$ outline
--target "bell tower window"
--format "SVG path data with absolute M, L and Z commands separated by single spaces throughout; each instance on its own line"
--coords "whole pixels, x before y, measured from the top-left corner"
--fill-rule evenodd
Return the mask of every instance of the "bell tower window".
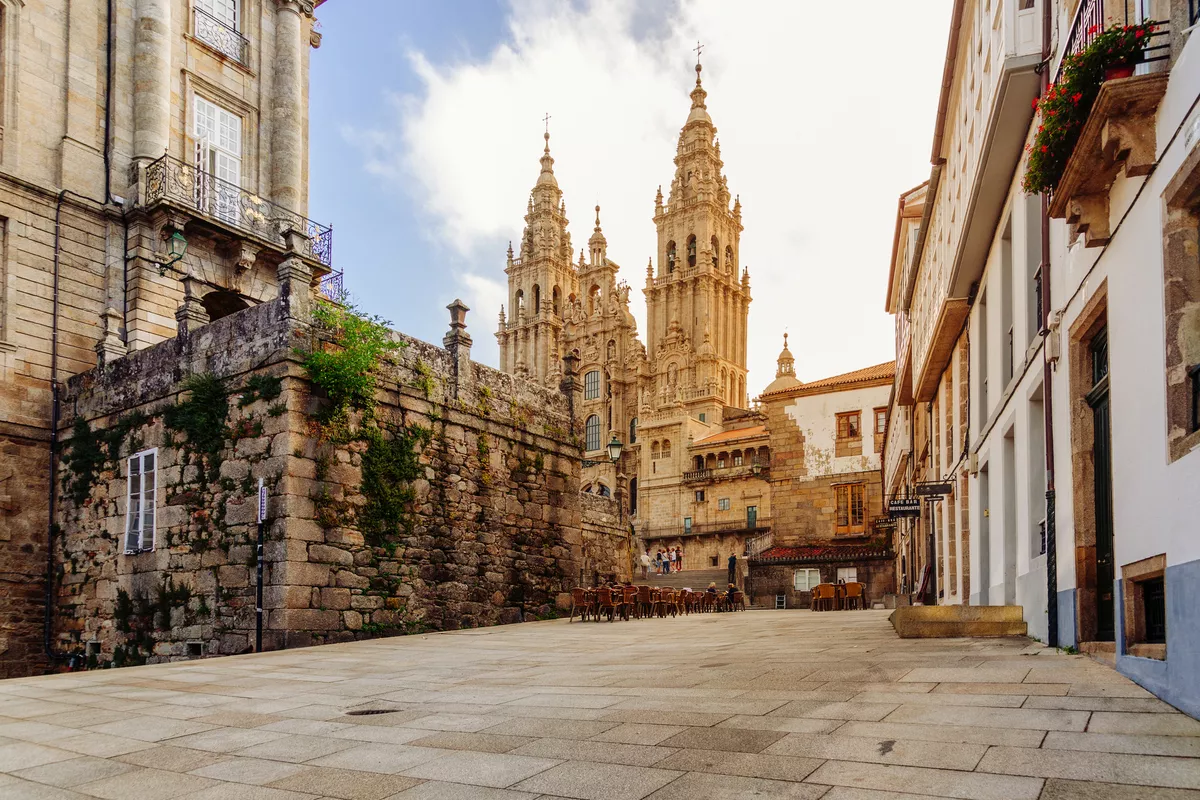
M 720 248 L 718 238 L 714 235 L 711 239 L 711 254 L 712 265 L 715 270 L 719 268 L 719 260 Z
M 668 274 L 675 272 L 676 260 L 676 245 L 674 241 L 670 241 L 667 246 L 667 268 Z
M 687 241 L 687 265 L 690 267 L 696 267 L 696 236 L 690 235 Z
M 733 256 L 733 252 L 731 246 L 726 246 L 725 251 L 725 259 L 726 271 L 731 273 L 735 272 L 735 268 Z

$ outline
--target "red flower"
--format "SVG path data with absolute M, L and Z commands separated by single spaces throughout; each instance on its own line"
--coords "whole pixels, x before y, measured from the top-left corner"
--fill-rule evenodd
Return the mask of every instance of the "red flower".
M 1048 147 L 1046 145 L 1042 145 L 1041 147 L 1041 151 L 1042 153 L 1046 153 L 1048 151 Z
M 1034 98 L 1032 104 L 1033 109 L 1037 109 L 1039 102 L 1038 98 Z
M 1078 92 L 1072 96 L 1072 101 L 1077 104 L 1081 99 L 1083 95 L 1079 92 Z
M 1092 35 L 1095 34 L 1098 29 L 1098 25 L 1093 25 L 1087 30 L 1088 35 Z
M 1135 38 L 1141 39 L 1145 34 L 1145 31 L 1141 30 L 1140 30 L 1135 33 Z

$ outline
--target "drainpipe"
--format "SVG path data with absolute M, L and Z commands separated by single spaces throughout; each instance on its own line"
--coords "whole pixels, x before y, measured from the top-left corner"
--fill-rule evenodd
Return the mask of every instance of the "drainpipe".
M 1059 640 L 1056 519 L 1055 465 L 1054 448 L 1052 369 L 1043 340 L 1043 399 L 1046 469 L 1047 612 L 1048 617 L 1047 644 L 1057 648 Z M 1041 293 L 1041 335 L 1044 340 L 1048 332 L 1051 303 L 1049 224 L 1049 196 L 1044 192 L 1041 196 L 1040 230 L 1041 240 L 1040 271 Z M 1043 96 L 1050 82 L 1051 41 L 1052 29 L 1051 2 L 1042 0 L 1043 21 L 1042 46 L 1041 93 Z

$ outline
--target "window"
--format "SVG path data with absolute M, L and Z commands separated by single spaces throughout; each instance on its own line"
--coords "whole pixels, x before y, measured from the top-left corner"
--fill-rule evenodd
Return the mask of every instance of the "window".
M 704 490 L 696 490 L 694 494 L 695 500 L 696 503 L 704 502 L 705 498 L 705 494 Z
M 586 400 L 599 399 L 600 395 L 600 372 L 597 370 L 592 370 L 585 374 L 584 399 Z
M 855 439 L 860 437 L 860 418 L 861 412 L 856 411 L 837 414 L 837 439 Z
M 195 6 L 213 18 L 234 30 L 238 30 L 238 7 L 237 0 L 195 0 Z
M 125 552 L 129 554 L 152 550 L 154 546 L 156 511 L 156 448 L 132 455 L 127 459 L 128 475 Z
M 743 466 L 743 456 L 741 452 L 733 454 L 732 460 L 733 466 Z
M 820 583 L 820 575 L 818 569 L 796 569 L 794 573 L 793 583 L 795 591 L 804 592 L 809 592 Z
M 588 452 L 599 450 L 601 446 L 600 423 L 600 419 L 598 415 L 593 414 L 587 418 L 585 425 L 585 448 Z
M 597 487 L 597 494 L 602 497 L 608 498 L 611 497 L 611 491 L 607 486 L 603 484 L 599 484 Z
M 706 413 L 702 412 L 699 415 L 699 421 L 702 422 L 706 422 Z
M 651 445 L 651 460 L 657 460 L 660 456 L 660 447 L 658 441 L 654 441 Z
M 718 498 L 718 510 L 722 511 L 726 511 L 730 510 L 730 498 Z
M 662 458 L 671 458 L 671 442 L 668 440 L 664 440 L 662 444 Z
M 684 534 L 690 534 L 692 530 L 693 517 L 684 517 Z
M 864 506 L 865 485 L 860 482 L 855 484 L 844 484 L 835 486 L 836 510 L 835 533 L 858 533 L 864 530 L 865 513 Z
M 837 570 L 837 579 L 839 583 L 844 582 L 848 583 L 857 582 L 857 576 L 856 567 L 839 567 Z
M 194 132 L 195 144 L 194 165 L 197 171 L 215 177 L 217 181 L 197 179 L 195 186 L 195 200 L 199 209 L 232 223 L 242 222 L 242 211 L 239 200 L 241 184 L 242 121 L 239 116 L 197 95 L 194 102 L 195 118 Z
M 637 440 L 637 436 L 638 418 L 635 417 L 631 419 L 629 426 L 629 444 L 634 444 Z
M 877 434 L 882 434 L 886 433 L 887 414 L 886 408 L 876 408 L 874 411 L 874 432 Z

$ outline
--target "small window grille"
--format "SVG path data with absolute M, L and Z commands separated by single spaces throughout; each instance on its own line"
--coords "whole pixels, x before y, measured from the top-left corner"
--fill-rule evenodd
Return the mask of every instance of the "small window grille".
M 1166 643 L 1165 590 L 1164 577 L 1161 576 L 1141 582 L 1145 629 L 1145 643 Z
M 786 594 L 777 594 L 775 597 L 775 609 L 779 610 L 786 609 Z

